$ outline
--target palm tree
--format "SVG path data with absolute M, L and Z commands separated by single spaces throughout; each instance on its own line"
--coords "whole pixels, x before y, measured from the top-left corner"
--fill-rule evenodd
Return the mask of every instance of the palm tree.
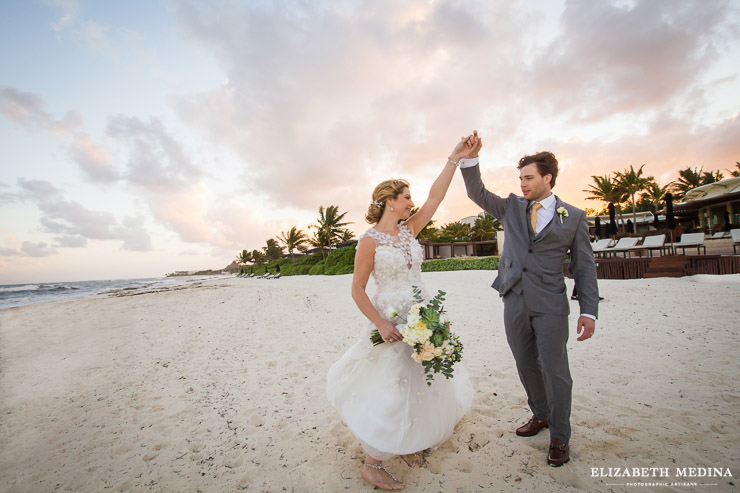
M 723 174 L 718 170 L 714 172 L 703 172 L 701 181 L 703 185 L 713 183 L 720 181 L 724 178 Z
M 354 233 L 351 230 L 347 229 L 343 229 L 340 236 L 338 238 L 338 243 L 341 244 L 346 243 L 352 241 L 355 237 Z
M 349 222 L 342 222 L 347 212 L 339 213 L 338 206 L 332 205 L 324 209 L 323 205 L 319 207 L 319 217 L 316 225 L 312 225 L 317 228 L 317 238 L 321 241 L 325 241 L 326 246 L 331 248 L 332 244 L 337 244 L 342 237 L 345 226 L 353 223 Z
M 237 256 L 236 260 L 238 264 L 242 266 L 242 270 L 244 266 L 252 261 L 252 253 L 246 250 L 244 250 Z
M 585 199 L 589 200 L 598 200 L 608 204 L 613 203 L 624 228 L 624 224 L 621 207 L 621 203 L 625 200 L 627 195 L 622 187 L 621 187 L 607 175 L 602 176 L 591 176 L 595 183 L 590 185 L 590 190 L 586 189 L 582 191 L 592 194 Z
M 275 260 L 279 258 L 283 255 L 283 247 L 279 246 L 278 241 L 275 239 L 271 238 L 266 240 L 266 245 L 263 249 L 266 259 L 270 261 Z
M 289 232 L 282 232 L 279 239 L 287 248 L 291 258 L 294 258 L 294 250 L 301 250 L 301 248 L 308 240 L 308 238 L 303 231 L 299 229 L 294 225 Z
M 263 264 L 266 260 L 266 256 L 265 255 L 262 251 L 254 249 L 251 254 L 253 264 L 258 266 Z
M 740 177 L 740 162 L 736 162 L 736 168 L 737 166 L 738 170 L 727 170 L 731 177 Z
M 618 187 L 624 191 L 631 198 L 633 221 L 635 228 L 637 224 L 636 217 L 636 208 L 635 195 L 647 189 L 650 183 L 654 181 L 654 177 L 644 177 L 642 173 L 643 173 L 644 164 L 636 171 L 631 164 L 629 170 L 626 169 L 622 172 L 615 172 L 615 181 Z
M 322 255 L 322 259 L 326 258 L 325 257 L 325 248 L 329 247 L 330 242 L 325 231 L 320 228 L 316 225 L 309 225 L 309 229 L 314 229 L 312 236 L 308 238 L 308 241 L 311 246 L 319 249 Z
M 670 184 L 661 187 L 655 181 L 651 181 L 648 186 L 644 193 L 641 195 L 641 199 L 650 201 L 654 205 L 655 211 L 654 213 L 656 218 L 660 209 L 660 202 L 664 201 L 665 195 L 669 191 Z
M 676 200 L 680 200 L 688 191 L 702 185 L 702 181 L 703 167 L 698 170 L 688 167 L 679 171 L 679 176 L 678 180 L 672 183 L 671 186 L 673 192 Z
M 501 223 L 491 215 L 485 212 L 483 212 L 477 217 L 473 226 L 470 232 L 472 239 L 477 240 L 481 240 L 494 239 L 496 235 L 496 231 L 502 230 Z
M 458 240 L 465 239 L 468 235 L 470 230 L 469 225 L 463 223 L 459 221 L 448 224 L 442 227 L 442 234 L 448 236 L 452 237 Z
M 419 232 L 417 236 L 420 241 L 433 241 L 439 238 L 439 230 L 434 227 L 435 220 L 430 220 L 428 224 Z M 416 207 L 411 210 L 410 216 L 412 216 L 418 212 L 419 208 L 420 207 Z

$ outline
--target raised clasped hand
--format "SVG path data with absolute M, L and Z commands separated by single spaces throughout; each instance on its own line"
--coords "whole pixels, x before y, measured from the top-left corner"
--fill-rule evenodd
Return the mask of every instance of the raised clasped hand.
M 480 149 L 482 145 L 482 141 L 475 130 L 473 133 L 466 137 L 461 137 L 461 139 L 453 150 L 450 158 L 456 162 L 463 158 L 477 157 Z

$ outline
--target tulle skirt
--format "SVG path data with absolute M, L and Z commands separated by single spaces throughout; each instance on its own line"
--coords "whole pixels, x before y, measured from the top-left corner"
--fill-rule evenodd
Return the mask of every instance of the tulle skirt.
M 411 358 L 412 348 L 403 342 L 385 343 L 374 347 L 369 339 L 368 329 L 363 335 L 330 369 L 327 376 L 327 396 L 344 421 L 363 447 L 366 453 L 377 460 L 385 460 L 394 456 L 414 453 L 430 448 L 436 448 L 450 438 L 456 425 L 470 407 L 474 393 L 468 374 L 461 361 L 455 365 L 453 378 L 447 380 L 443 374 L 436 374 L 431 386 L 427 385 L 426 377 L 422 366 Z

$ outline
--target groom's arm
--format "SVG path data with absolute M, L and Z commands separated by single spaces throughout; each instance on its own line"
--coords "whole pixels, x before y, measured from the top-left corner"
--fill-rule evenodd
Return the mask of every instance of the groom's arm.
M 478 158 L 460 159 L 460 166 L 466 188 L 467 194 L 470 199 L 485 211 L 493 216 L 502 222 L 508 200 L 496 195 L 487 190 L 482 182 Z
M 593 250 L 590 244 L 585 212 L 580 210 L 579 225 L 570 248 L 571 268 L 576 286 L 581 314 L 587 314 L 594 317 L 598 317 L 598 304 L 599 300 L 597 278 Z M 578 332 L 581 330 L 580 318 Z M 589 323 L 592 332 L 594 326 Z M 587 334 L 583 334 L 580 340 Z M 589 333 L 586 338 L 591 337 Z

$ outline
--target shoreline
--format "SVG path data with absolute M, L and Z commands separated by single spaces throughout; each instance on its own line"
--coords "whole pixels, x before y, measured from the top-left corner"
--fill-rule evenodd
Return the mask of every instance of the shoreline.
M 364 453 L 324 396 L 325 374 L 331 364 L 354 342 L 366 322 L 350 298 L 351 275 L 286 277 L 273 281 L 233 278 L 205 280 L 200 285 L 122 296 L 101 296 L 0 310 L 0 430 L 5 442 L 0 454 L 0 481 L 10 491 L 68 489 L 88 491 L 221 490 L 369 490 L 358 474 Z M 447 291 L 446 309 L 465 345 L 463 360 L 476 390 L 473 406 L 457 427 L 454 436 L 431 455 L 423 467 L 412 470 L 398 459 L 388 460 L 388 469 L 418 491 L 468 489 L 539 491 L 635 491 L 630 487 L 605 485 L 628 482 L 623 478 L 591 477 L 591 468 L 663 467 L 724 467 L 737 476 L 740 464 L 733 451 L 740 434 L 735 377 L 740 369 L 738 357 L 740 274 L 598 282 L 604 297 L 594 339 L 576 343 L 573 312 L 568 346 L 574 382 L 572 461 L 559 469 L 545 465 L 546 433 L 523 440 L 512 431 L 529 418 L 529 411 L 503 331 L 501 301 L 489 286 L 496 274 L 490 270 L 422 273 L 427 289 Z M 731 478 L 712 478 L 725 487 Z

